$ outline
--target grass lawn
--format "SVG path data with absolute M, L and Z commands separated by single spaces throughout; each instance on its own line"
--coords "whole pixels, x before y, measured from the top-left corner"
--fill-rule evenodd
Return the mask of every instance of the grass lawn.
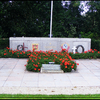
M 100 94 L 89 94 L 87 95 L 88 94 L 82 95 L 78 94 L 80 95 L 38 95 L 24 94 L 0 94 L 0 99 L 100 99 Z

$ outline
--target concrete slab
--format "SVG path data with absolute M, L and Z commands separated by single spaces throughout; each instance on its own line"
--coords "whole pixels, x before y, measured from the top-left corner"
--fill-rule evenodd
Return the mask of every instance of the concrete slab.
M 54 82 L 53 80 L 53 82 L 45 81 L 39 81 L 38 83 L 38 87 L 55 87 L 56 86 Z
M 33 82 L 35 81 L 22 81 L 21 85 L 19 86 L 22 87 L 38 87 L 38 82 L 37 81 Z
M 0 80 L 0 87 L 2 87 L 4 85 L 5 81 L 6 80 Z
M 8 87 L 12 87 L 15 86 L 13 87 L 20 86 L 21 85 L 21 81 L 6 81 L 3 85 L 3 87 L 7 86 Z

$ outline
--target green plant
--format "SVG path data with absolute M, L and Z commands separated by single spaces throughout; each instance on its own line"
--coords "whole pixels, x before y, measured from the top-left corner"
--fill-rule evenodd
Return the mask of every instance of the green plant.
M 94 49 L 98 49 L 96 50 L 100 51 L 100 40 L 91 39 L 91 48 Z
M 0 49 L 3 49 L 9 46 L 9 38 L 0 38 Z
M 70 27 L 71 33 L 69 33 L 68 37 L 74 37 L 74 36 L 76 33 L 76 27 L 74 27 L 71 23 Z

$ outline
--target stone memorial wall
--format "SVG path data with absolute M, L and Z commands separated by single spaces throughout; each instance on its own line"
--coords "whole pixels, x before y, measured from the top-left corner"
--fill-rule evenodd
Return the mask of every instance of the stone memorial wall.
M 24 50 L 25 51 L 30 50 L 32 51 L 34 49 L 37 51 L 43 50 L 41 51 L 47 51 L 53 49 L 53 51 L 57 50 L 58 51 L 62 51 L 60 50 L 65 49 L 69 51 L 67 52 L 72 52 L 72 49 L 74 45 L 77 49 L 77 52 L 82 53 L 80 52 L 86 51 L 91 49 L 91 39 L 89 38 L 53 38 L 37 37 L 11 37 L 9 38 L 10 44 L 9 43 L 10 50 L 12 47 L 12 50 L 16 50 L 16 49 L 20 50 Z

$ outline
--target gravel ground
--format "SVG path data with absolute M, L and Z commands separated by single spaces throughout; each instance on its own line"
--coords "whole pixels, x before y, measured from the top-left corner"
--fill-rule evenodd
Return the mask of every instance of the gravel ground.
M 50 95 L 65 94 L 69 95 L 76 94 L 100 94 L 100 87 L 78 87 L 80 86 L 76 87 L 77 86 L 73 87 L 61 88 L 39 88 L 25 87 L 0 87 L 0 94 L 43 94 Z

